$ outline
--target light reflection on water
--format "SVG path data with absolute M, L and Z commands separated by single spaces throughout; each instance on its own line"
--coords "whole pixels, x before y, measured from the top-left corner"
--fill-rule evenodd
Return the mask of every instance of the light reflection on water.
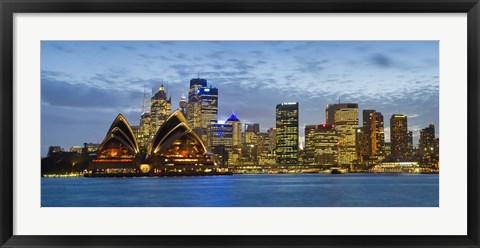
M 438 174 L 343 174 L 339 175 L 321 174 L 258 174 L 248 175 L 189 177 L 141 178 L 42 178 L 42 207 L 438 207 L 439 201 L 439 179 Z

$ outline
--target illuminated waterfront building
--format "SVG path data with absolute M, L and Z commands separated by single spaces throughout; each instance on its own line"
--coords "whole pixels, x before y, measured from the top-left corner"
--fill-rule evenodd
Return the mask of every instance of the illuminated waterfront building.
M 150 135 L 152 136 L 156 133 L 158 129 L 165 121 L 170 115 L 171 111 L 171 97 L 167 98 L 167 94 L 164 88 L 163 83 L 160 87 L 158 92 L 151 98 L 150 107 Z
M 385 142 L 384 127 L 384 119 L 381 113 L 374 110 L 363 110 L 363 125 L 365 134 L 367 138 L 366 137 L 367 156 L 383 156 L 383 147 Z
M 298 124 L 299 111 L 298 113 L 299 108 L 298 101 L 293 103 L 281 103 L 276 106 L 276 163 L 283 165 L 296 165 L 298 161 L 298 150 L 299 122 Z
M 138 131 L 136 138 L 140 148 L 142 150 L 145 152 L 149 145 L 153 136 L 151 129 L 150 107 L 150 102 L 151 98 L 149 94 L 144 90 L 144 94 L 142 106 L 140 119 Z
M 409 153 L 408 142 L 408 131 L 407 116 L 399 114 L 393 114 L 390 119 L 390 128 L 391 152 L 392 158 L 397 161 L 404 161 L 408 160 Z
M 188 124 L 186 119 L 180 110 L 176 110 L 171 114 L 158 130 L 153 139 L 151 148 L 148 154 L 148 159 L 149 163 L 148 172 L 158 173 L 165 172 L 204 172 L 215 168 L 212 158 L 208 154 L 205 146 L 199 137 Z
M 139 145 L 139 146 L 145 150 L 147 149 L 150 143 L 152 137 L 150 134 L 151 130 L 150 117 L 150 113 L 146 112 L 142 112 L 140 120 L 139 129 L 137 137 Z
M 139 174 L 144 175 L 166 175 L 170 173 L 191 173 L 215 173 L 219 172 L 219 167 L 215 165 L 211 156 L 207 154 L 205 146 L 199 137 L 189 126 L 185 118 L 180 110 L 176 110 L 170 115 L 158 129 L 146 154 L 141 153 L 135 137 L 130 126 L 123 116 L 119 114 L 112 124 L 96 153 L 96 157 L 91 161 L 87 170 L 86 176 L 90 177 L 122 174 L 135 175 Z
M 197 92 L 200 88 L 204 88 L 207 87 L 207 80 L 205 79 L 195 78 L 197 79 L 191 79 L 190 81 L 190 85 L 188 93 L 187 114 L 187 119 L 190 126 L 195 129 L 196 128 L 200 128 L 201 126 L 201 106 L 200 108 L 201 103 L 198 96 Z
M 242 156 L 243 162 L 254 164 L 257 164 L 258 160 L 258 145 L 260 137 L 259 136 L 259 132 L 260 128 L 258 123 L 254 123 L 256 124 L 245 124 L 244 131 L 242 139 L 243 140 L 242 145 Z
M 242 141 L 242 128 L 241 123 L 237 116 L 236 117 L 234 111 L 226 121 L 225 123 L 228 124 L 232 125 L 232 130 L 233 128 L 232 135 L 232 146 L 234 147 L 238 147 L 241 145 Z
M 326 110 L 326 114 L 327 124 L 334 124 L 336 130 L 339 137 L 338 146 L 338 164 L 349 165 L 353 161 L 357 159 L 356 146 L 356 133 L 358 126 L 358 104 L 354 103 L 342 103 L 340 104 L 328 104 Z
M 364 160 L 368 160 L 370 155 L 370 146 L 369 148 L 370 143 L 369 141 L 370 137 L 367 132 L 366 127 L 358 127 L 356 133 L 356 147 L 357 157 L 360 163 L 363 163 Z
M 123 115 L 119 114 L 112 123 L 104 139 L 98 149 L 96 158 L 91 161 L 87 169 L 91 173 L 137 173 L 141 160 L 137 155 L 139 154 L 140 150 L 133 132 L 130 126 Z
M 218 119 L 218 88 L 207 87 L 207 81 L 208 80 L 204 79 L 197 78 L 190 81 L 190 85 L 188 101 L 187 106 L 187 118 L 190 125 L 206 144 L 210 144 L 209 137 L 209 130 L 210 125 L 216 123 Z
M 305 163 L 308 164 L 328 166 L 336 165 L 338 157 L 337 145 L 338 141 L 338 136 L 334 124 L 323 124 L 319 125 L 306 125 L 305 128 Z
M 229 164 L 230 156 L 233 150 L 233 125 L 225 123 L 225 124 L 216 123 L 211 125 L 209 130 L 210 130 L 211 149 L 218 159 L 223 168 Z
M 434 124 L 430 124 L 429 126 L 421 130 L 420 132 L 419 147 L 418 152 L 422 160 L 422 162 L 427 162 L 425 163 L 438 161 L 439 153 L 439 149 L 438 138 L 435 137 L 435 129 Z

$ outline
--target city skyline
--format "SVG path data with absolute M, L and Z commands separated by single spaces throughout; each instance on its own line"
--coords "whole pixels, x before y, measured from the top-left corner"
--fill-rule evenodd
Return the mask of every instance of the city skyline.
M 385 139 L 389 140 L 389 117 L 394 114 L 404 114 L 409 118 L 408 129 L 413 132 L 415 146 L 422 129 L 433 123 L 439 130 L 438 115 L 438 41 L 413 42 L 409 41 L 395 42 L 293 42 L 289 41 L 269 42 L 210 42 L 188 41 L 166 42 L 97 42 L 43 41 L 42 49 L 42 155 L 46 155 L 49 145 L 68 147 L 86 142 L 98 142 L 104 137 L 105 128 L 118 113 L 124 114 L 132 126 L 139 124 L 144 87 L 158 89 L 163 80 L 168 96 L 172 97 L 172 111 L 179 108 L 180 95 L 188 95 L 188 82 L 199 75 L 219 90 L 218 119 L 225 121 L 234 110 L 242 123 L 260 123 L 261 132 L 275 126 L 275 106 L 282 102 L 299 102 L 299 135 L 303 136 L 305 126 L 325 123 L 325 104 L 344 103 L 359 103 L 359 110 L 374 109 L 385 116 Z M 363 121 L 360 114 L 359 125 Z

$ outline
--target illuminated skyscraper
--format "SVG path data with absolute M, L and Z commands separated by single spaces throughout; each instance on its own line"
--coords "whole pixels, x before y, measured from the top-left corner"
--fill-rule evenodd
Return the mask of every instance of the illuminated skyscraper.
M 222 167 L 226 167 L 231 158 L 230 154 L 232 154 L 233 148 L 233 124 L 221 124 L 215 123 L 217 124 L 211 124 L 209 129 L 210 133 L 209 138 L 210 136 L 210 143 L 211 149 L 215 156 L 222 166 Z
M 188 101 L 187 106 L 187 117 L 188 121 L 191 126 L 195 131 L 201 137 L 205 144 L 210 145 L 209 135 L 210 133 L 209 129 L 211 125 L 216 123 L 218 119 L 218 88 L 207 87 L 207 80 L 205 79 L 196 78 L 190 80 L 190 85 Z
M 190 125 L 193 129 L 202 127 L 201 126 L 201 103 L 199 98 L 198 91 L 200 88 L 204 88 L 207 87 L 207 80 L 205 79 L 196 78 L 190 80 L 190 87 L 188 92 L 187 115 L 187 119 Z
M 371 156 L 376 156 L 383 155 L 383 147 L 385 142 L 384 129 L 384 122 L 383 115 L 379 112 L 374 111 L 376 110 L 363 110 L 363 130 L 366 136 L 367 137 L 365 141 L 366 143 L 367 151 L 366 155 Z
M 171 113 L 171 97 L 167 99 L 167 94 L 164 88 L 163 83 L 160 87 L 158 92 L 151 98 L 150 107 L 150 136 L 153 138 L 158 129 L 165 121 L 169 117 Z
M 409 152 L 408 145 L 408 133 L 407 116 L 399 114 L 393 114 L 390 119 L 390 128 L 391 136 L 390 134 L 391 146 L 391 154 L 393 158 L 398 161 L 403 161 L 407 160 Z
M 310 164 L 331 166 L 337 164 L 337 159 L 338 155 L 337 150 L 338 136 L 334 124 L 324 124 L 320 125 L 305 125 L 305 155 L 306 163 Z
M 232 113 L 225 123 L 228 124 L 232 125 L 233 130 L 232 133 L 232 144 L 234 147 L 238 147 L 241 145 L 241 141 L 242 133 L 241 134 L 242 129 L 240 121 L 236 115 L 234 114 L 236 113 Z
M 299 132 L 298 119 L 299 115 L 298 108 L 299 107 L 298 102 L 293 103 L 281 103 L 276 106 L 276 162 L 279 164 L 289 165 L 293 165 L 297 164 L 298 160 L 298 140 Z
M 421 130 L 420 132 L 419 147 L 418 152 L 423 162 L 431 162 L 438 161 L 438 149 L 439 145 L 438 142 L 438 138 L 435 138 L 435 128 L 433 124 L 430 124 L 429 126 Z
M 346 165 L 357 159 L 356 146 L 356 131 L 358 127 L 358 104 L 354 103 L 343 103 L 341 104 L 328 104 L 326 110 L 326 114 L 327 124 L 334 124 L 336 130 L 339 137 L 338 146 L 338 163 Z

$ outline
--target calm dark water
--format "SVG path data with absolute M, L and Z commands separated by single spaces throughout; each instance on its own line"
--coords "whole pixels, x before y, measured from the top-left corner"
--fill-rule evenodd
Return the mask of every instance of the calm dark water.
M 148 178 L 42 178 L 41 199 L 43 207 L 196 207 L 438 207 L 439 201 L 439 178 L 437 174 L 343 174 L 339 175 L 321 174 L 258 174 L 256 175 L 247 175 L 192 177 Z

